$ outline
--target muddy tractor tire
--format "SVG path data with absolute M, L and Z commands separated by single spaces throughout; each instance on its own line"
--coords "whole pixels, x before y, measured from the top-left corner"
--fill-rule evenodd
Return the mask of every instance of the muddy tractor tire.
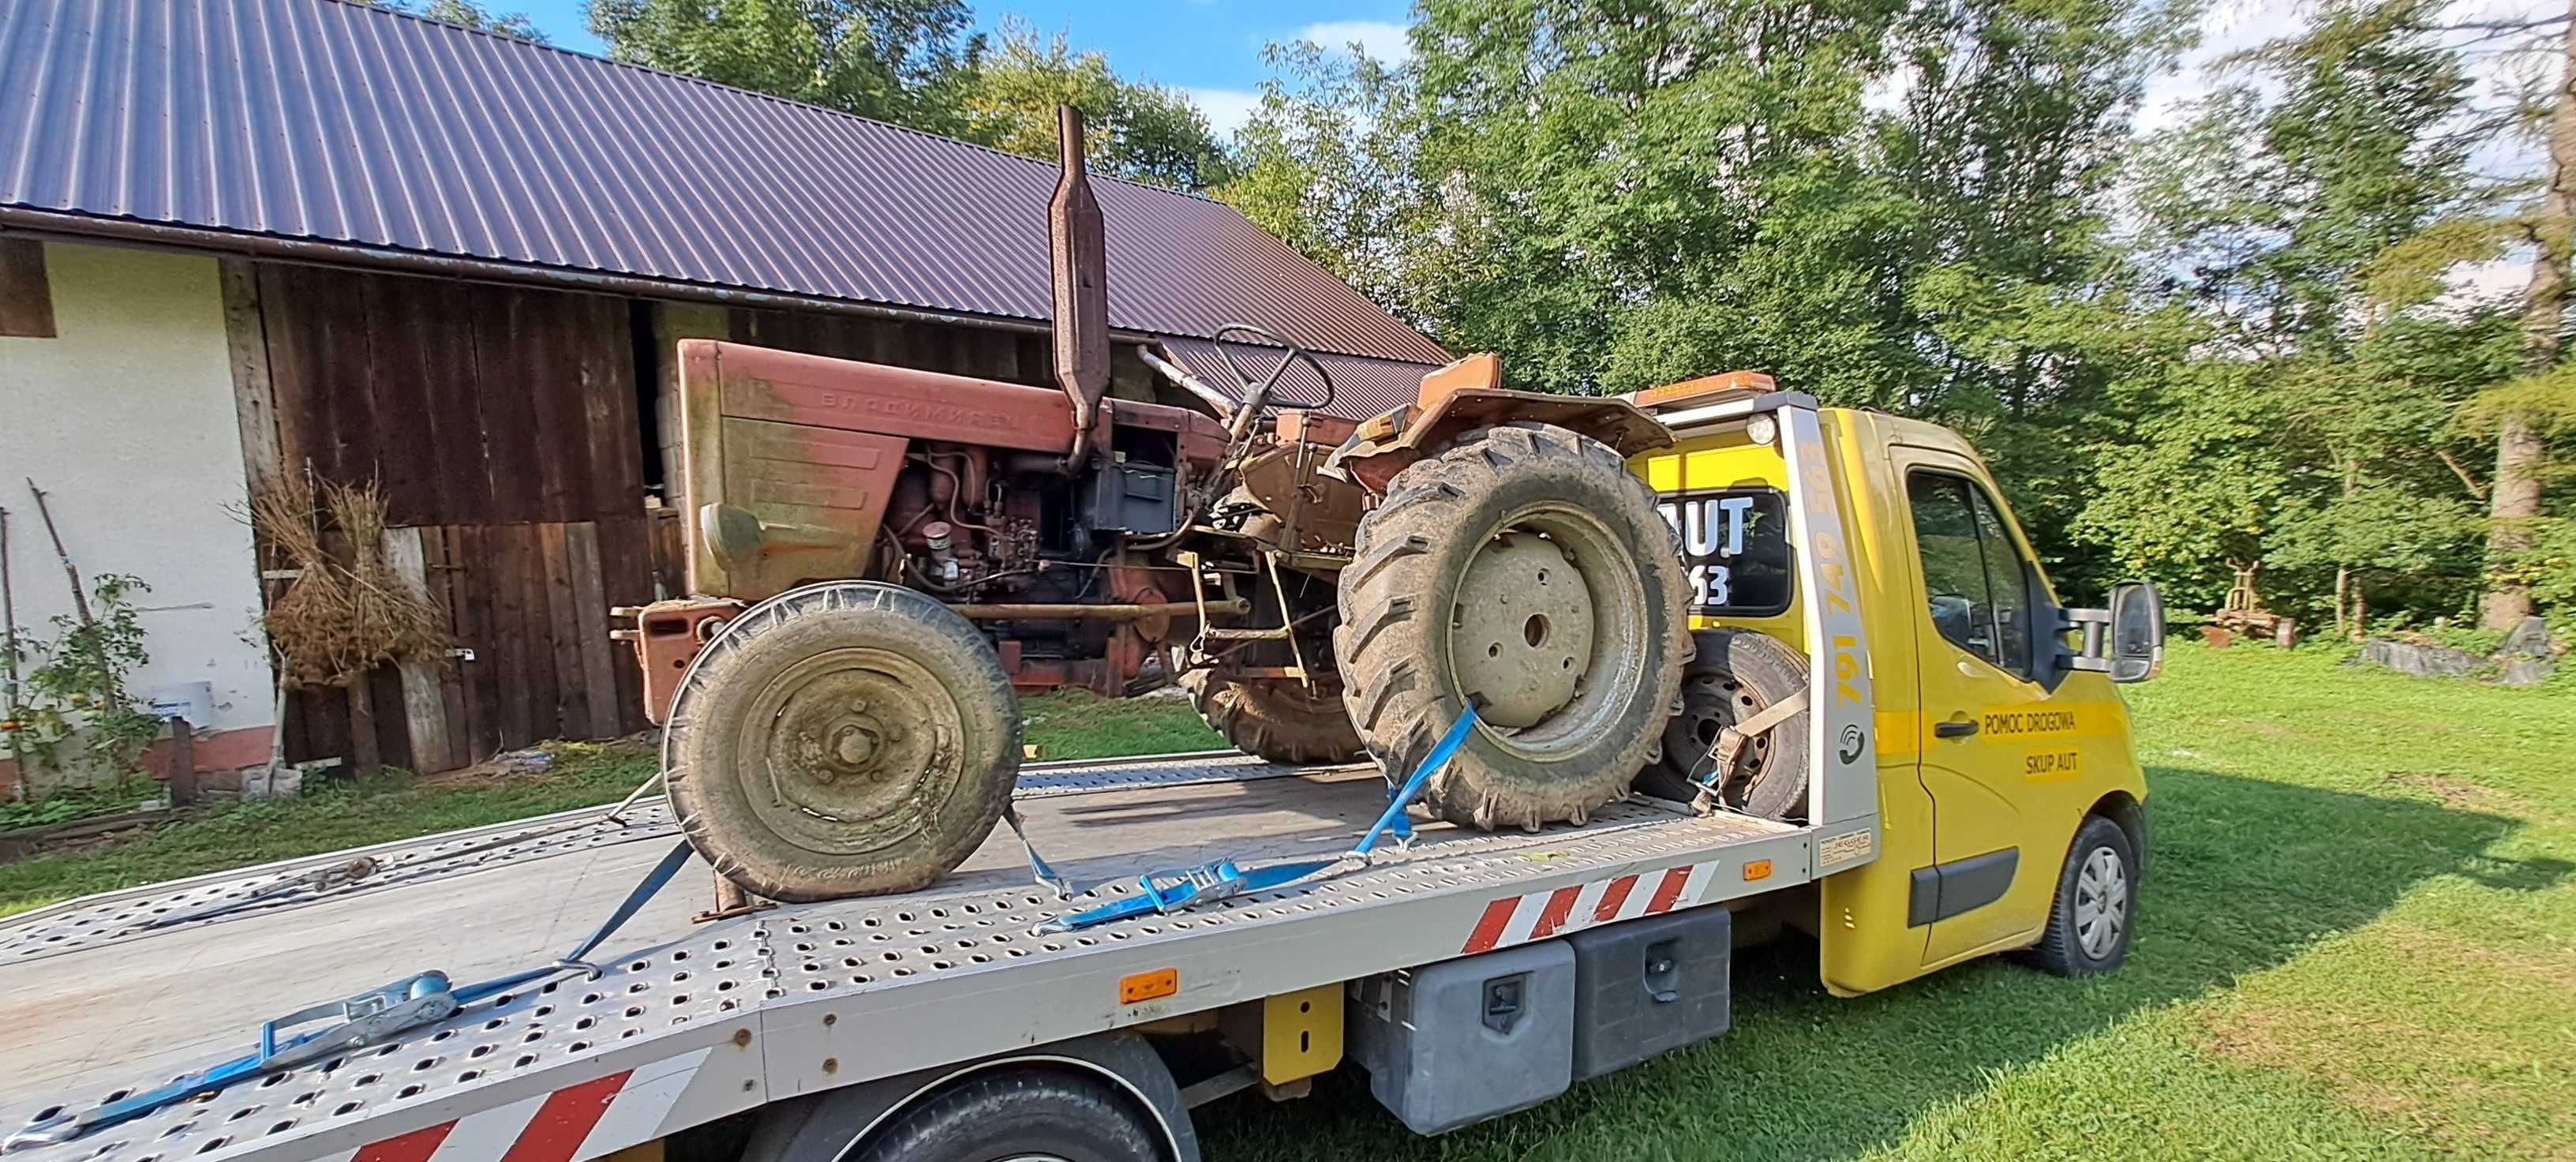
M 1295 681 L 1245 682 L 1201 670 L 1184 674 L 1180 681 L 1202 719 L 1240 751 L 1275 763 L 1297 765 L 1353 762 L 1365 753 L 1341 699 L 1333 693 L 1309 694 Z
M 1482 829 L 1577 821 L 1626 792 L 1632 779 L 1657 753 L 1689 653 L 1684 574 L 1653 493 L 1609 446 L 1564 429 L 1531 423 L 1474 430 L 1392 478 L 1385 501 L 1360 524 L 1353 562 L 1340 575 L 1336 650 L 1351 718 L 1366 749 L 1397 779 L 1414 770 L 1472 700 L 1481 720 L 1459 752 L 1426 787 L 1422 801 L 1440 818 Z
M 1807 659 L 1774 637 L 1750 630 L 1714 629 L 1695 633 L 1695 655 L 1682 674 L 1682 711 L 1667 724 L 1662 759 L 1639 774 L 1634 787 L 1641 793 L 1689 803 L 1699 791 L 1693 780 L 1706 774 L 1722 729 L 1743 721 L 1807 688 Z M 1806 808 L 1809 713 L 1802 711 L 1743 744 L 1730 771 L 1718 782 L 1719 799 L 1730 810 L 1774 821 L 1804 815 Z
M 1018 701 L 995 652 L 973 625 L 924 593 L 880 583 L 851 581 L 810 586 L 768 600 L 739 616 L 700 656 L 677 694 L 664 733 L 663 762 L 671 804 L 687 838 L 718 871 L 757 895 L 787 903 L 916 890 L 947 874 L 985 840 L 1009 800 L 1022 752 Z

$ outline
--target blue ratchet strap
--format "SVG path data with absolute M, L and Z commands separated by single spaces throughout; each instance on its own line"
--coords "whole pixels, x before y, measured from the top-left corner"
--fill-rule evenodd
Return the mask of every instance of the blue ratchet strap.
M 690 844 L 683 839 L 638 883 L 603 923 L 583 942 L 550 965 L 476 983 L 454 990 L 460 1007 L 536 980 L 547 978 L 564 971 L 579 970 L 596 979 L 602 970 L 584 960 L 667 885 L 694 853 Z
M 1287 885 L 1340 862 L 1336 860 L 1282 865 L 1242 872 L 1232 860 L 1219 860 L 1186 868 L 1149 872 L 1138 877 L 1138 893 L 1097 907 L 1042 921 L 1032 929 L 1037 934 L 1067 932 L 1145 914 L 1166 914 L 1189 905 Z
M 1400 846 L 1408 844 L 1413 833 L 1404 815 L 1412 801 L 1463 745 L 1478 717 L 1471 704 L 1406 782 L 1392 792 L 1388 807 L 1350 851 L 1334 859 L 1283 864 L 1243 871 L 1231 860 L 1222 859 L 1184 868 L 1146 873 L 1138 878 L 1136 894 L 1088 909 L 1045 920 L 1033 929 L 1040 934 L 1066 932 L 1149 914 L 1167 914 L 1191 905 L 1285 886 L 1314 877 L 1355 859 L 1365 867 L 1378 841 L 1392 831 Z
M 1478 717 L 1473 704 L 1469 703 L 1462 714 L 1404 785 L 1395 792 L 1387 809 L 1348 855 L 1366 865 L 1379 837 L 1391 831 L 1398 837 L 1399 848 L 1410 844 L 1413 833 L 1405 812 L 1433 776 L 1439 772 L 1463 745 Z
M 572 969 L 597 975 L 600 970 L 583 960 L 667 885 L 693 852 L 683 840 L 635 887 L 601 926 L 572 951 L 547 966 L 454 988 L 445 972 L 425 972 L 340 1000 L 314 1006 L 262 1023 L 254 1051 L 178 1079 L 165 1086 L 75 1113 L 65 1112 L 9 1135 L 0 1150 L 10 1151 L 70 1140 L 150 1114 L 160 1108 L 267 1074 L 383 1041 L 403 1032 L 443 1022 L 469 1004 Z M 342 1019 L 334 1025 L 281 1038 L 280 1031 L 333 1015 Z

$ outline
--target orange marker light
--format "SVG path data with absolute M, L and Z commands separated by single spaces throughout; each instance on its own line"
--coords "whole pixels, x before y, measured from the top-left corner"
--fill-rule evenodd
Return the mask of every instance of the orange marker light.
M 1758 394 L 1775 390 L 1774 378 L 1761 372 L 1737 370 L 1642 390 L 1629 397 L 1638 408 L 1668 407 L 1682 403 L 1728 394 Z
M 1747 861 L 1743 868 L 1743 879 L 1749 882 L 1770 878 L 1773 871 L 1773 862 L 1768 859 Z
M 1119 982 L 1120 1003 L 1131 1004 L 1176 995 L 1179 989 L 1177 968 L 1166 968 L 1122 977 Z

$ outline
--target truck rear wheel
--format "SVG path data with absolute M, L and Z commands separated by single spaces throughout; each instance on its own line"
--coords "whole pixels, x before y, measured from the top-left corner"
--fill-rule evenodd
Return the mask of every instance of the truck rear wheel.
M 991 832 L 1016 782 L 1022 732 L 1015 694 L 992 648 L 971 624 L 924 593 L 875 582 L 838 582 L 792 591 L 748 610 L 710 644 L 676 696 L 665 733 L 663 760 L 673 809 L 692 845 L 722 874 L 761 896 L 791 902 L 906 891 L 927 885 L 962 862 Z
M 1529 423 L 1477 430 L 1395 476 L 1384 503 L 1362 519 L 1353 561 L 1339 577 L 1341 625 L 1335 639 L 1347 704 L 1363 745 L 1397 778 L 1418 765 L 1470 702 L 1479 710 L 1480 726 L 1424 793 L 1424 804 L 1443 819 L 1484 829 L 1578 820 L 1621 794 L 1656 750 L 1689 653 L 1683 575 L 1653 493 L 1608 446 L 1565 429 Z
M 969 1076 L 902 1112 L 846 1157 L 849 1162 L 986 1162 L 1000 1159 L 1054 1162 L 1158 1162 L 1163 1156 L 1156 1132 L 1112 1084 L 1097 1077 L 1067 1069 L 1009 1069 Z
M 1208 669 L 1185 673 L 1180 681 L 1201 717 L 1240 751 L 1277 763 L 1292 765 L 1352 762 L 1363 755 L 1363 748 L 1339 696 L 1329 693 L 1311 694 L 1295 682 L 1248 682 L 1220 676 Z

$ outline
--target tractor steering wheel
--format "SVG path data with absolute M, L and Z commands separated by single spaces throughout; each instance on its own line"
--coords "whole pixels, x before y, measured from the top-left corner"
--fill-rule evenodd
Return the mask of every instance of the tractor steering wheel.
M 1254 414 L 1264 407 L 1319 409 L 1329 407 L 1335 396 L 1335 387 L 1327 370 L 1305 347 L 1271 330 L 1249 324 L 1233 323 L 1219 328 L 1211 338 L 1211 343 L 1240 388 L 1239 399 L 1247 414 Z M 1322 398 L 1314 402 L 1273 402 L 1270 397 L 1291 365 L 1302 361 L 1322 381 L 1324 389 Z M 1234 356 L 1232 348 L 1238 345 L 1247 347 L 1258 346 L 1280 350 L 1278 361 L 1258 380 L 1247 373 Z M 1262 341 L 1256 344 L 1237 339 L 1229 344 L 1228 337 L 1237 335 L 1246 336 Z

